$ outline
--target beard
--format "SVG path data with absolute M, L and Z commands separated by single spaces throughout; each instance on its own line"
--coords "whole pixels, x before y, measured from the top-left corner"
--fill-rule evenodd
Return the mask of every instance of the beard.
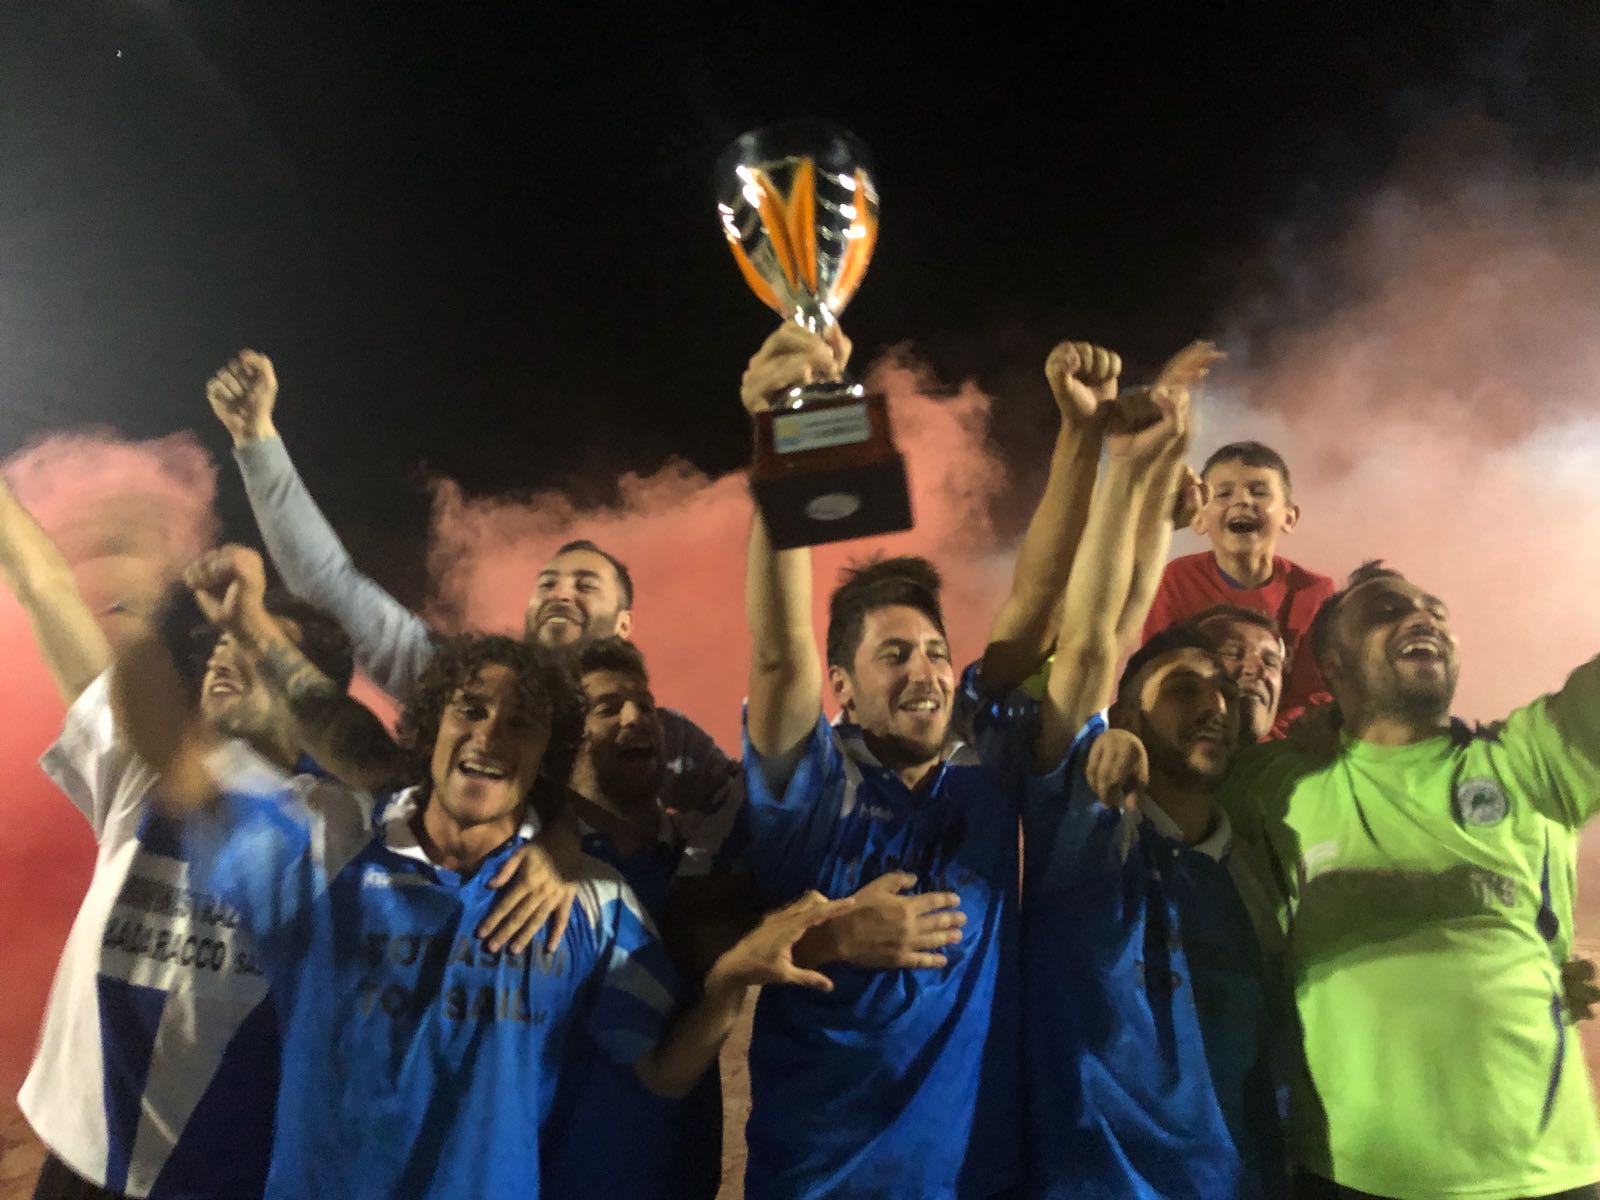
M 1158 737 L 1147 727 L 1139 734 L 1146 747 L 1152 781 L 1161 778 L 1181 787 L 1215 788 L 1226 773 L 1232 755 L 1226 756 L 1219 762 L 1196 759 L 1197 749 Z
M 659 753 L 649 758 L 634 758 L 612 750 L 593 756 L 594 779 L 600 794 L 619 806 L 635 811 L 656 807 L 666 775 L 665 763 Z

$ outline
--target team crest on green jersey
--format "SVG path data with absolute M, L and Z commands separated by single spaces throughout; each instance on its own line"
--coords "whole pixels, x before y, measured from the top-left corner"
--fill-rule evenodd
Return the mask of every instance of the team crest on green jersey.
M 1509 800 L 1498 780 L 1491 778 L 1473 778 L 1462 781 L 1456 789 L 1453 802 L 1455 816 L 1461 824 L 1472 826 L 1487 826 L 1497 824 L 1507 816 L 1509 809 Z

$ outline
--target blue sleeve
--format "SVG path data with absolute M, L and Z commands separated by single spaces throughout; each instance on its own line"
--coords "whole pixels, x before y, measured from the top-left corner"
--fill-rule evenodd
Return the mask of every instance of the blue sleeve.
M 683 990 L 663 944 L 643 916 L 637 901 L 625 887 L 614 903 L 614 930 L 603 953 L 598 990 L 589 1021 L 591 1035 L 609 1058 L 622 1065 L 631 1065 L 657 1046 L 681 1003 Z
M 304 941 L 313 904 L 326 888 L 325 864 L 321 860 L 320 839 L 314 837 L 312 817 L 288 788 L 279 793 L 225 792 L 208 811 L 184 822 L 185 853 L 198 886 L 221 895 L 238 910 L 240 922 L 254 935 L 270 970 L 294 954 Z
M 333 616 L 351 636 L 360 668 L 392 697 L 404 701 L 435 651 L 432 635 L 422 620 L 355 567 L 350 555 L 307 491 L 280 437 L 248 443 L 234 450 L 252 510 L 271 559 L 290 591 Z
M 813 886 L 822 889 L 819 873 L 835 841 L 847 786 L 844 760 L 826 718 L 821 715 L 808 740 L 799 748 L 799 757 L 780 792 L 774 791 L 762 762 L 750 741 L 747 723 L 743 732 L 745 800 L 742 810 L 748 838 L 747 855 L 758 891 L 770 903 L 785 903 Z
M 1006 785 L 1019 789 L 1032 773 L 1033 751 L 1039 723 L 1040 701 L 1019 687 L 1004 693 L 991 693 L 985 687 L 981 673 L 981 663 L 972 663 L 963 672 L 957 695 L 958 733 L 975 747 L 982 762 L 994 771 Z

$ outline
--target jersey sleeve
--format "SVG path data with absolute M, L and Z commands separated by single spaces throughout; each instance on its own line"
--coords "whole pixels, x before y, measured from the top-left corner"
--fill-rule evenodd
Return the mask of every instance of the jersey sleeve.
M 993 770 L 1009 786 L 1020 788 L 1032 771 L 1032 755 L 1039 724 L 1040 701 L 1025 684 L 1005 692 L 992 692 L 985 686 L 979 662 L 970 665 L 963 671 L 956 697 L 957 733 L 975 747 L 981 761 Z
M 435 652 L 432 634 L 422 620 L 355 567 L 350 555 L 307 491 L 280 437 L 247 443 L 235 450 L 251 508 L 272 561 L 292 592 L 335 617 L 352 638 L 359 667 L 393 698 L 404 701 Z
M 768 774 L 779 774 L 756 753 L 745 726 L 743 767 L 745 796 L 742 816 L 748 826 L 748 860 L 758 888 L 769 902 L 782 903 L 817 885 L 817 877 L 834 837 L 846 795 L 845 762 L 827 719 L 820 714 L 810 736 L 798 749 L 798 759 L 779 790 L 774 788 Z
M 1600 808 L 1600 657 L 1577 667 L 1560 690 L 1515 711 L 1500 725 L 1487 731 L 1510 755 L 1523 795 L 1550 818 L 1573 828 L 1582 827 Z
M 98 843 L 119 828 L 132 832 L 134 823 L 126 819 L 135 811 L 158 777 L 134 752 L 117 728 L 110 702 L 110 670 L 105 671 L 88 685 L 68 709 L 60 735 L 39 759 L 45 774 L 58 786 L 89 823 Z
M 184 821 L 184 849 L 194 877 L 205 889 L 225 896 L 239 910 L 240 918 L 270 956 L 281 955 L 304 930 L 313 905 L 327 889 L 328 881 L 370 842 L 370 799 L 330 781 L 285 781 L 248 766 L 230 749 L 212 759 L 212 770 L 223 783 L 224 793 L 207 809 Z
M 682 999 L 682 987 L 661 940 L 628 885 L 619 881 L 585 882 L 609 935 L 602 951 L 595 1002 L 589 1016 L 590 1033 L 606 1055 L 620 1065 L 630 1065 L 649 1053 L 661 1040 Z

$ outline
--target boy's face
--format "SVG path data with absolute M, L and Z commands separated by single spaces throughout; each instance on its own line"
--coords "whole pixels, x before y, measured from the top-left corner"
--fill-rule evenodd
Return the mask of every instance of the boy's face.
M 1294 528 L 1299 519 L 1299 507 L 1288 500 L 1282 477 L 1275 468 L 1250 466 L 1238 461 L 1224 461 L 1214 465 L 1204 477 L 1211 490 L 1210 501 L 1195 518 L 1195 530 L 1209 539 L 1217 550 L 1231 554 L 1244 555 L 1271 549 L 1278 537 Z

